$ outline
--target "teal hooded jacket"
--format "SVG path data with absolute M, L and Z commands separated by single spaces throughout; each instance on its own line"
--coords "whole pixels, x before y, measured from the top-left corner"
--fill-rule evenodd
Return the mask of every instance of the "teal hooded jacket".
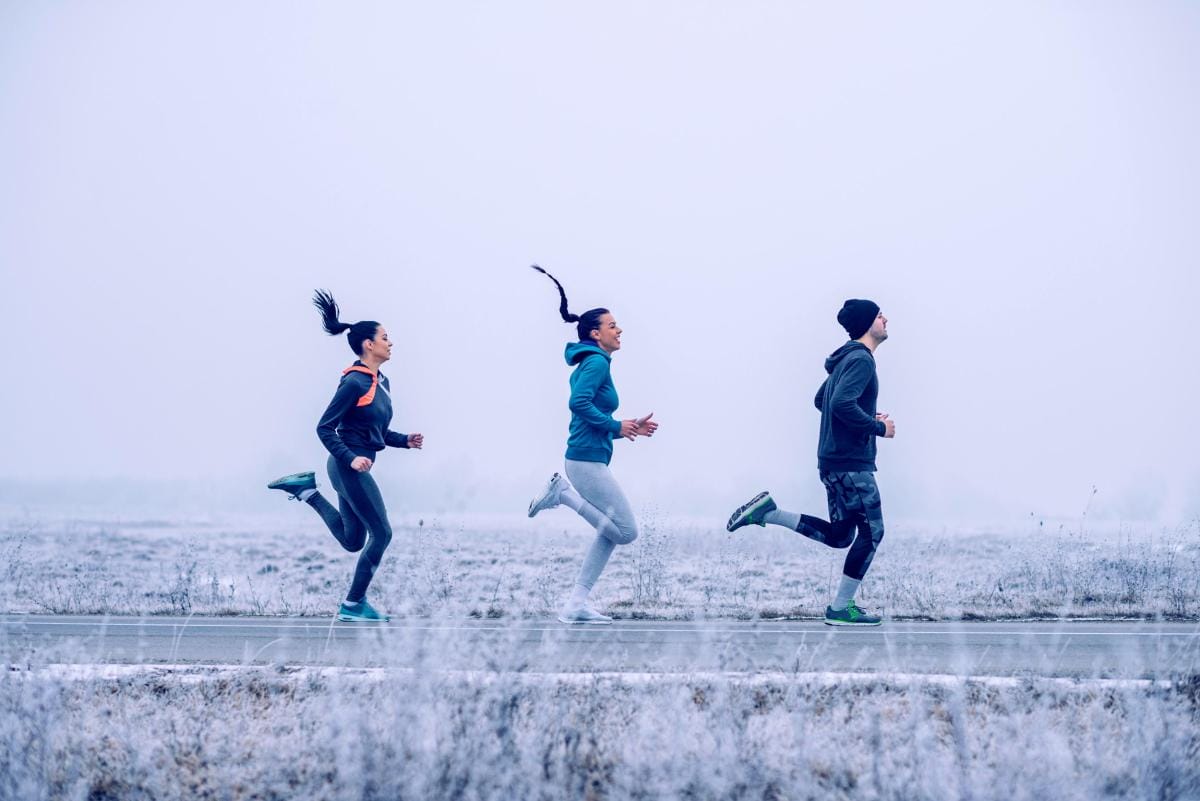
M 568 364 L 576 367 L 570 378 L 571 392 L 569 406 L 572 413 L 566 455 L 567 460 L 609 463 L 613 452 L 612 440 L 620 436 L 621 422 L 612 417 L 619 404 L 619 398 L 610 374 L 610 355 L 597 345 L 587 342 L 572 342 L 566 346 L 565 357 Z

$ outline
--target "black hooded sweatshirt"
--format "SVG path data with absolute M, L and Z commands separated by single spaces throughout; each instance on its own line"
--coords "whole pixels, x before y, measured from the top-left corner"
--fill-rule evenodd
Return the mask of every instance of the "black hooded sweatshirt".
M 886 430 L 883 422 L 876 420 L 878 382 L 873 355 L 868 347 L 857 341 L 850 341 L 840 347 L 826 359 L 825 368 L 829 375 L 818 390 L 814 399 L 816 408 L 822 412 L 818 452 L 818 464 L 820 472 L 876 472 L 876 437 L 884 435 Z

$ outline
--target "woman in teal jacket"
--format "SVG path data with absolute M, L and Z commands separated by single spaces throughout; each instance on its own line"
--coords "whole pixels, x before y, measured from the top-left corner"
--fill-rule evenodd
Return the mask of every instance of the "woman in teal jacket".
M 578 341 L 567 344 L 565 352 L 566 363 L 575 368 L 570 379 L 571 393 L 569 405 L 572 413 L 565 459 L 565 477 L 555 472 L 542 492 L 529 505 L 530 518 L 545 509 L 563 505 L 574 510 L 596 529 L 596 536 L 585 558 L 573 591 L 560 610 L 559 621 L 576 624 L 609 624 L 612 620 L 589 606 L 588 596 L 616 545 L 628 544 L 638 536 L 632 508 L 608 466 L 613 452 L 613 440 L 621 436 L 632 441 L 639 436 L 651 437 L 658 427 L 649 414 L 642 418 L 619 420 L 612 417 L 620 402 L 610 374 L 611 355 L 621 348 L 621 331 L 609 310 L 600 307 L 575 316 L 569 312 L 567 298 L 560 282 L 536 264 L 532 267 L 551 278 L 560 293 L 560 314 L 565 322 L 577 324 Z

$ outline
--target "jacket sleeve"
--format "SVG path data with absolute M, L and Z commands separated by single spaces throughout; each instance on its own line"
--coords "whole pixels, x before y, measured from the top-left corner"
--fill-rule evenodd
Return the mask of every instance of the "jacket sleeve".
M 620 422 L 599 410 L 594 403 L 594 396 L 609 376 L 608 360 L 598 355 L 585 359 L 578 369 L 578 374 L 570 396 L 569 406 L 572 412 L 589 425 L 615 435 L 619 434 L 621 426 Z
M 347 412 L 355 407 L 364 390 L 358 381 L 353 380 L 349 375 L 343 378 L 317 426 L 317 435 L 324 446 L 337 461 L 348 466 L 356 456 L 345 444 L 337 432 L 337 427 Z
M 819 387 L 814 398 L 814 405 L 818 411 L 823 411 L 823 405 L 825 393 L 828 383 L 828 377 Z
M 849 429 L 862 433 L 872 433 L 880 437 L 886 430 L 882 422 L 875 419 L 862 410 L 857 401 L 874 374 L 871 363 L 866 358 L 857 358 L 847 364 L 836 385 L 832 397 L 827 399 L 829 408 L 833 415 Z

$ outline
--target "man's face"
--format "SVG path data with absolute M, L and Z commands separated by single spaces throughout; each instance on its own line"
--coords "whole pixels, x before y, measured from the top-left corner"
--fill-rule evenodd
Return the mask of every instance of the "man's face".
M 873 322 L 869 332 L 877 342 L 883 342 L 888 338 L 887 325 L 887 319 L 881 310 Z

